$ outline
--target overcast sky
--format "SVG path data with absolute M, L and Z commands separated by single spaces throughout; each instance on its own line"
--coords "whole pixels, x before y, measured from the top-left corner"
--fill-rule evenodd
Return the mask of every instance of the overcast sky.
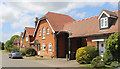
M 0 39 L 0 41 L 4 41 L 4 42 L 10 39 L 11 36 L 15 35 L 19 35 L 21 34 L 19 33 L 24 31 L 24 27 L 34 27 L 34 22 L 36 15 L 39 18 L 48 12 L 52 12 L 64 14 L 68 15 L 72 17 L 76 20 L 79 20 L 93 16 L 99 15 L 103 8 L 104 9 L 111 11 L 115 11 L 118 10 L 118 0 L 60 0 L 60 1 L 58 0 L 57 2 L 53 0 L 49 1 L 51 0 L 45 0 L 44 2 L 40 0 L 18 0 L 20 1 L 12 0 L 1 0 L 0 3 L 0 30 L 1 28 L 0 33 L 0 35 L 2 39 Z

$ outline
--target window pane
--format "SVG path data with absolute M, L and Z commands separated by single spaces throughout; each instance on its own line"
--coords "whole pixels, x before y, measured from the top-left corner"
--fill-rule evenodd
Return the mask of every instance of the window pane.
M 47 27 L 47 34 L 49 34 L 49 27 Z
M 50 42 L 49 47 L 49 51 L 52 51 L 52 44 Z

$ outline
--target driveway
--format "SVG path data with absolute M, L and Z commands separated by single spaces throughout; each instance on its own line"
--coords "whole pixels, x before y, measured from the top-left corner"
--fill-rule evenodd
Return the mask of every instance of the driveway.
M 2 54 L 2 67 L 79 67 L 80 66 L 75 60 L 69 61 L 68 61 L 65 59 L 49 59 L 39 60 L 24 58 L 26 59 L 12 59 L 8 58 L 8 54 Z

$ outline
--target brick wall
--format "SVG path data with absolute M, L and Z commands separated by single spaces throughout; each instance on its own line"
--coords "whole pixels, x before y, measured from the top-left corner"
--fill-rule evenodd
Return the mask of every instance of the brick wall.
M 53 33 L 51 28 L 47 22 L 48 21 L 44 20 L 40 22 L 39 27 L 36 33 L 35 40 L 39 40 L 40 42 L 40 56 L 49 57 L 52 55 L 53 56 L 55 56 L 56 49 L 55 44 L 55 34 L 51 34 Z M 45 27 L 45 39 L 41 39 L 43 38 L 43 29 L 42 31 L 43 27 Z M 49 43 L 53 44 L 52 45 L 52 51 L 49 51 Z M 46 47 L 44 52 L 43 49 L 43 43 L 44 43 Z M 47 34 L 47 27 L 49 27 L 49 34 Z M 41 36 L 39 36 L 39 30 L 41 30 Z M 37 50 L 37 45 L 36 47 L 36 52 Z

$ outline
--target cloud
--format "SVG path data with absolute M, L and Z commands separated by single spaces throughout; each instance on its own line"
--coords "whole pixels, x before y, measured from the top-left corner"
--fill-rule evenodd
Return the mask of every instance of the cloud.
M 19 35 L 20 37 L 20 32 L 14 32 L 13 34 L 11 33 L 6 33 L 0 32 L 0 41 L 5 42 L 8 40 L 10 40 L 10 38 L 14 35 Z
M 19 35 L 20 37 L 20 32 L 17 32 L 13 33 L 13 35 Z
M 16 29 L 27 27 L 35 27 L 31 25 L 34 25 L 30 23 L 34 23 L 34 16 L 26 15 L 23 16 L 19 18 L 21 19 L 19 19 L 13 23 L 11 24 L 11 28 Z
M 5 5 L 1 3 L 0 4 L 0 12 L 1 10 L 0 15 L 1 16 L 0 19 L 1 23 L 9 22 L 13 22 L 15 20 L 20 16 L 18 15 L 22 15 L 22 13 L 18 11 L 18 10 Z
M 71 16 L 77 18 L 84 18 L 86 16 L 86 12 L 79 13 L 75 11 L 73 11 L 68 14 Z

